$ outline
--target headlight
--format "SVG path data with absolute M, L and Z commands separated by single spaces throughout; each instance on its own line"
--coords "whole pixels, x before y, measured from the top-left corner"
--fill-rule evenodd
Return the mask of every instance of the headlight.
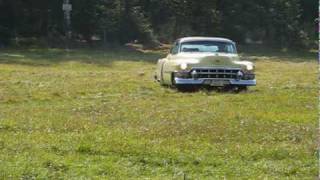
M 189 66 L 185 63 L 182 63 L 180 66 L 180 67 L 182 70 L 186 70 L 188 67 Z
M 253 65 L 247 65 L 247 69 L 248 71 L 252 71 L 254 69 Z

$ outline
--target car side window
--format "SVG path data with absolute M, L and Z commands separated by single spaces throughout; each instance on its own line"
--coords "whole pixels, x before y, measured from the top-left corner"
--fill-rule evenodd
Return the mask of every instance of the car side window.
M 178 54 L 179 50 L 179 43 L 177 42 L 175 42 L 171 50 L 171 54 Z

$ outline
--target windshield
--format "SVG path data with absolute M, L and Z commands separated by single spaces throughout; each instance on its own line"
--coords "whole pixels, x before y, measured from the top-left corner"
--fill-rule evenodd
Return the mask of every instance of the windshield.
M 190 42 L 185 42 L 181 44 L 180 51 L 183 52 L 201 52 L 220 53 L 229 53 L 234 54 L 236 53 L 236 49 L 234 44 L 229 42 L 208 41 L 207 41 L 194 41 Z

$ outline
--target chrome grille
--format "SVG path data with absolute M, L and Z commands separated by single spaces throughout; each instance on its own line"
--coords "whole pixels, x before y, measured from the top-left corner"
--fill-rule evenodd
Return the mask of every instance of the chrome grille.
M 197 78 L 204 79 L 237 79 L 237 73 L 242 69 L 230 68 L 195 68 L 191 71 L 194 71 L 194 69 L 197 73 Z

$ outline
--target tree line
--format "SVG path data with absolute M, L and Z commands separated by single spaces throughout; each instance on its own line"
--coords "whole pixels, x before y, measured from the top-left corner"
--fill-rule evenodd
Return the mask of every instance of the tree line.
M 212 0 L 96 0 L 71 0 L 73 7 L 72 16 L 72 24 L 73 40 L 81 40 L 90 43 L 93 37 L 104 39 L 109 43 L 124 43 L 136 40 L 146 45 L 155 45 L 160 42 L 165 43 L 171 42 L 177 38 L 185 36 L 217 36 L 230 38 L 240 43 L 261 43 L 272 46 L 283 47 L 309 47 L 316 44 L 317 29 L 316 20 L 318 13 L 318 2 L 314 0 Z M 16 38 L 41 38 L 48 39 L 52 43 L 65 39 L 65 26 L 62 8 L 63 0 L 0 0 L 0 44 L 10 45 Z

